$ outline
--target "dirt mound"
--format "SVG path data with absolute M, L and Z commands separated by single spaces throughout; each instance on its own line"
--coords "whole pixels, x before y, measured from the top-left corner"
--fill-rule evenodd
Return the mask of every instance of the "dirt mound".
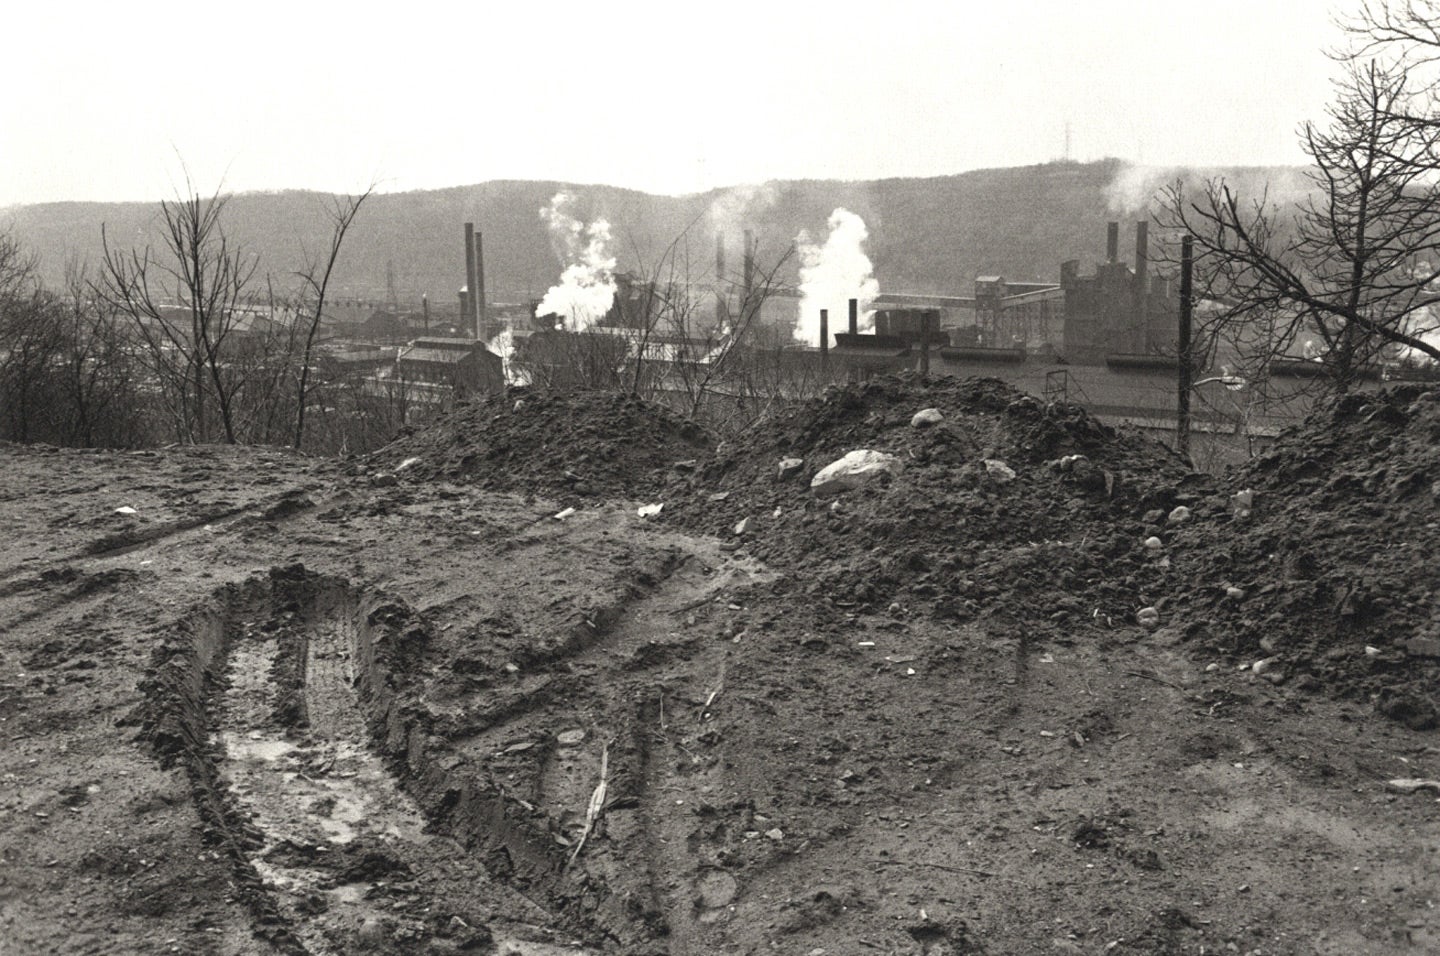
M 663 484 L 677 462 L 692 460 L 710 451 L 712 441 L 700 427 L 664 408 L 627 394 L 585 390 L 560 394 L 513 388 L 506 396 L 493 396 L 463 405 L 426 428 L 404 435 L 370 457 L 369 464 L 407 482 L 443 479 L 503 491 L 594 498 L 647 496 Z
M 1197 513 L 1195 523 L 1176 536 L 1172 556 L 1179 579 L 1194 583 L 1178 600 L 1191 619 L 1191 635 L 1246 662 L 1267 661 L 1261 671 L 1275 681 L 1292 680 L 1343 695 L 1372 698 L 1380 711 L 1419 730 L 1440 724 L 1432 691 L 1440 674 L 1440 604 L 1434 560 L 1440 546 L 1440 391 L 1409 386 L 1348 397 L 1314 416 L 1225 484 L 1227 492 L 1253 491 L 1253 508 L 1226 497 L 1212 498 Z
M 1139 604 L 1126 574 L 1137 569 L 1138 516 L 1149 509 L 1172 506 L 1186 497 L 1184 464 L 1166 448 L 1141 436 L 1117 432 L 1073 405 L 1047 404 L 994 379 L 934 379 L 903 375 L 837 388 L 759 428 L 742 443 L 726 443 L 700 473 L 671 483 L 664 518 L 688 528 L 735 539 L 773 566 L 794 569 L 811 592 L 843 606 L 928 603 L 942 616 L 964 621 L 982 614 L 1031 626 L 1037 620 L 1065 628 L 1130 620 Z M 826 498 L 811 492 L 811 478 L 825 466 L 857 448 L 895 455 L 896 471 L 864 487 Z M 928 425 L 911 423 L 924 408 L 938 411 L 940 420 Z M 787 472 L 782 459 L 802 459 Z

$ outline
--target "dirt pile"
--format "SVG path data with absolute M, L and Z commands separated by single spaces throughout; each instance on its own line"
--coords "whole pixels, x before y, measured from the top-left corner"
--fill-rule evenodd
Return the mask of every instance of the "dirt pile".
M 667 493 L 664 520 L 736 541 L 775 567 L 793 569 L 810 593 L 843 606 L 930 604 L 942 617 L 966 621 L 979 615 L 1042 626 L 1120 626 L 1138 607 L 1131 577 L 1141 566 L 1138 515 L 1189 500 L 1184 480 L 1188 470 L 1168 449 L 1141 436 L 1117 432 L 1075 406 L 1044 403 L 994 379 L 921 379 L 904 375 L 839 388 L 764 425 L 742 442 L 725 444 L 697 475 L 676 479 Z M 814 474 L 857 448 L 887 453 L 899 460 L 894 473 L 839 496 L 817 496 L 809 485 Z M 939 420 L 927 425 L 911 422 L 924 408 L 938 410 Z
M 1193 585 L 1176 593 L 1177 607 L 1186 613 L 1190 636 L 1250 663 L 1264 659 L 1261 670 L 1271 678 L 1349 696 L 1373 698 L 1378 710 L 1415 728 L 1428 729 L 1439 723 L 1433 692 L 1440 669 L 1440 605 L 1434 561 L 1440 541 L 1440 391 L 1408 386 L 1347 397 L 1280 439 L 1275 448 L 1226 481 L 1226 492 L 1253 491 L 1252 507 L 1227 496 L 1211 497 L 1196 513 L 1196 521 L 1175 534 L 1171 556 L 1176 577 Z
M 444 480 L 476 485 L 491 490 L 582 498 L 631 498 L 648 496 L 661 486 L 678 462 L 692 461 L 709 452 L 713 442 L 699 426 L 662 407 L 628 394 L 586 390 L 561 394 L 512 388 L 507 395 L 490 397 L 462 405 L 430 426 L 407 434 L 370 456 L 363 467 L 380 470 L 375 480 L 404 482 Z

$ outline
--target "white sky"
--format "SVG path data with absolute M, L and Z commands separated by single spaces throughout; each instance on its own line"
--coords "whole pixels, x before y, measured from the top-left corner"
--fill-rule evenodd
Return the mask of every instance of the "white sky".
M 28 3 L 7 13 L 1 64 L 9 83 L 0 104 L 0 205 L 58 200 L 153 200 L 173 195 L 184 165 L 200 191 L 308 188 L 350 192 L 377 180 L 384 191 L 462 185 L 494 179 L 555 179 L 677 193 L 779 178 L 866 178 L 943 174 L 1061 158 L 1067 121 L 1075 160 L 1113 155 L 1153 165 L 1299 164 L 1295 129 L 1304 118 L 1320 118 L 1336 67 L 1321 51 L 1339 41 L 1328 0 L 1053 0 L 810 2 L 605 2 L 338 3 L 82 2 L 77 4 Z

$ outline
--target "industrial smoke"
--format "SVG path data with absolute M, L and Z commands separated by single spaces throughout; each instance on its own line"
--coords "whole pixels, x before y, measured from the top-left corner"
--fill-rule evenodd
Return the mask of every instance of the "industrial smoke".
M 564 328 L 577 331 L 591 327 L 607 314 L 613 303 L 617 288 L 613 273 L 617 261 L 609 252 L 611 228 L 607 220 L 599 218 L 586 225 L 565 210 L 575 200 L 573 195 L 561 191 L 539 213 L 547 225 L 563 267 L 559 282 L 548 290 L 537 309 L 537 315 L 555 314 L 561 318 Z
M 859 299 L 860 331 L 871 331 L 874 313 L 869 310 L 870 303 L 878 294 L 878 283 L 873 274 L 873 266 L 863 248 L 869 234 L 862 218 L 843 208 L 836 208 L 827 221 L 828 234 L 822 245 L 815 242 L 803 230 L 796 240 L 801 265 L 799 274 L 801 299 L 799 313 L 793 333 L 795 339 L 808 345 L 817 345 L 820 332 L 819 310 L 827 308 L 833 318 L 844 314 L 849 299 Z

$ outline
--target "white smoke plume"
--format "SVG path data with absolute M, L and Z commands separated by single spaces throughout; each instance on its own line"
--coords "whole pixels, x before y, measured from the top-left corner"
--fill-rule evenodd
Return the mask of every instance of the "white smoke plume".
M 1117 215 L 1148 215 L 1157 211 L 1163 200 L 1160 193 L 1178 180 L 1187 195 L 1199 193 L 1209 179 L 1223 179 L 1245 204 L 1265 198 L 1267 205 L 1285 207 L 1296 205 L 1314 192 L 1315 186 L 1301 167 L 1238 167 L 1230 168 L 1208 167 L 1150 166 L 1125 163 L 1105 190 L 1110 213 Z
M 773 205 L 777 198 L 777 185 L 771 182 L 760 184 L 745 184 L 729 188 L 714 198 L 706 212 L 707 227 L 710 234 L 719 233 L 729 235 L 741 233 L 753 217 Z
M 514 367 L 515 341 L 512 328 L 507 326 L 487 343 L 488 350 L 501 358 L 503 375 L 507 383 L 511 385 L 529 385 L 529 377 L 526 373 Z
M 869 232 L 860 216 L 838 207 L 827 220 L 828 234 L 823 244 L 818 244 L 803 230 L 796 240 L 800 263 L 800 309 L 792 335 L 797 341 L 813 346 L 819 343 L 820 309 L 828 309 L 830 332 L 845 331 L 848 320 L 848 299 L 859 299 L 860 331 L 867 332 L 873 328 L 873 313 L 868 306 L 879 293 L 878 282 L 873 275 L 873 266 L 863 248 Z
M 575 200 L 573 195 L 561 191 L 539 213 L 549 228 L 553 242 L 564 266 L 559 282 L 548 290 L 538 308 L 538 315 L 554 314 L 560 316 L 566 330 L 577 331 L 591 327 L 607 314 L 613 303 L 617 288 L 613 273 L 617 260 L 610 254 L 611 228 L 607 220 L 600 217 L 587 225 L 568 213 L 565 208 Z

